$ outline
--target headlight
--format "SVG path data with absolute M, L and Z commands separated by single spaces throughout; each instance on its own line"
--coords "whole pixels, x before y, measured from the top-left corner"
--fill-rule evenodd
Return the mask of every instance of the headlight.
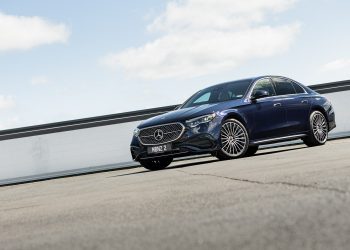
M 137 136 L 138 138 L 140 131 L 137 127 L 135 130 L 134 128 L 133 134 L 136 138 Z
M 198 126 L 200 124 L 207 123 L 213 120 L 216 116 L 216 114 L 214 113 L 212 114 L 211 114 L 195 118 L 191 119 L 192 120 L 187 120 L 186 123 L 188 126 L 192 128 Z

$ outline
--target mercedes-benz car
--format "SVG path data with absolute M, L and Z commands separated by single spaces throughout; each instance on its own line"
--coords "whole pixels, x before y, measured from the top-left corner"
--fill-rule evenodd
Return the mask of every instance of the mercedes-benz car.
M 210 154 L 221 160 L 232 159 L 252 155 L 256 153 L 260 145 L 298 139 L 302 139 L 307 146 L 316 146 L 325 144 L 328 138 L 328 133 L 336 127 L 335 114 L 331 102 L 326 98 L 301 83 L 285 77 L 277 76 L 263 76 L 224 83 L 209 87 L 197 92 L 175 110 L 143 121 L 134 131 L 131 146 L 131 154 L 133 159 L 149 170 L 158 170 L 166 168 L 172 162 L 174 158 L 198 154 Z

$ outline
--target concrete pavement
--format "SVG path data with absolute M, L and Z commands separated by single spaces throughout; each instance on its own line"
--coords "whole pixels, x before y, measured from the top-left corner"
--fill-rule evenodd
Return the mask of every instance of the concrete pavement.
M 253 157 L 221 162 L 211 158 L 207 158 L 175 163 L 165 170 L 156 172 L 149 172 L 141 168 L 115 171 L 0 188 L 0 249 L 7 249 L 328 249 L 350 249 L 350 139 L 331 141 L 321 147 L 309 148 L 299 145 L 263 150 Z

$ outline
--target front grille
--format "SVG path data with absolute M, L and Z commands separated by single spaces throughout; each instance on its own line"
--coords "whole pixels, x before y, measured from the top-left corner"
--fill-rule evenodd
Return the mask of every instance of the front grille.
M 168 124 L 156 126 L 145 128 L 140 130 L 139 137 L 140 142 L 144 145 L 157 145 L 171 142 L 176 140 L 180 138 L 184 131 L 185 127 L 180 123 L 171 123 L 173 124 Z

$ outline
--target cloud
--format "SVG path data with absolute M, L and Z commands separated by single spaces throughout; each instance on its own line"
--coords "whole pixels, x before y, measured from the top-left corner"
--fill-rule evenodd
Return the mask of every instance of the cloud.
M 350 69 L 350 59 L 339 59 L 329 62 L 322 66 L 322 69 L 325 71 L 333 71 L 346 69 Z
M 53 23 L 42 18 L 34 16 L 32 17 L 20 16 L 8 15 L 0 12 L 0 51 L 19 50 L 25 50 L 30 49 L 37 46 L 48 44 L 57 43 L 64 43 L 68 40 L 70 33 L 69 29 L 62 23 L 58 24 Z
M 15 106 L 15 102 L 13 97 L 12 96 L 8 96 L 0 95 L 0 111 L 9 109 Z
M 168 4 L 165 12 L 158 17 L 148 26 L 148 30 L 153 31 L 167 31 L 200 30 L 217 29 L 224 30 L 230 30 L 237 28 L 247 27 L 253 23 L 261 23 L 268 11 L 277 12 L 281 12 L 291 7 L 296 1 L 294 0 L 249 0 L 245 1 L 233 0 L 220 0 L 216 1 L 208 0 L 186 0 L 184 1 L 172 1 Z
M 273 56 L 285 52 L 292 44 L 301 26 L 297 23 L 273 26 L 265 24 L 266 15 L 275 15 L 290 8 L 296 2 L 292 0 L 220 0 L 216 1 L 208 0 L 185 0 L 181 1 L 169 1 L 166 10 L 153 20 L 147 27 L 148 31 L 158 34 L 158 38 L 139 47 L 127 49 L 118 53 L 109 54 L 103 58 L 103 63 L 111 67 L 121 68 L 130 75 L 148 79 L 154 79 L 176 77 L 192 77 L 215 73 L 234 68 L 249 60 Z
M 49 81 L 47 77 L 42 75 L 38 76 L 34 76 L 31 80 L 31 84 L 34 86 L 45 85 L 49 83 Z

